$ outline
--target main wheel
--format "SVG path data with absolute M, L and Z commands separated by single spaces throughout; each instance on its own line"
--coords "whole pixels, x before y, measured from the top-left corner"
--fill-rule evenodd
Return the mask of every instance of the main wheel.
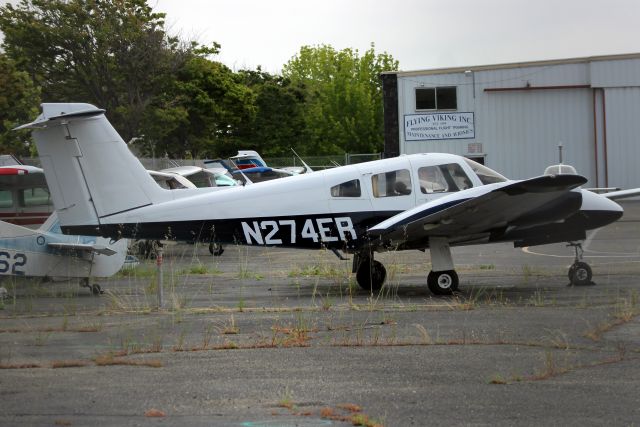
M 449 295 L 458 290 L 459 281 L 457 273 L 453 270 L 449 270 L 447 271 L 435 272 L 431 271 L 429 274 L 427 279 L 429 288 L 432 293 L 436 295 Z
M 211 242 L 209 246 L 209 252 L 214 256 L 221 256 L 224 251 L 224 249 L 222 245 L 217 243 Z
M 591 284 L 592 275 L 592 271 L 590 267 L 587 263 L 583 262 L 575 262 L 570 268 L 569 272 L 570 276 L 571 284 L 577 286 L 582 286 Z
M 376 291 L 380 290 L 386 278 L 386 270 L 383 264 L 375 260 L 365 260 L 360 265 L 356 274 L 356 280 L 361 288 L 367 291 Z
M 94 284 L 90 287 L 93 294 L 94 295 L 99 295 L 103 293 L 104 293 L 101 288 L 99 284 Z

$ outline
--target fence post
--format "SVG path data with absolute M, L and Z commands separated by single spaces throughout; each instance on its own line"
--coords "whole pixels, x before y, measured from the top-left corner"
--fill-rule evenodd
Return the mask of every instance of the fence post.
M 163 248 L 161 244 L 157 249 L 157 255 L 156 259 L 157 269 L 157 275 L 158 281 L 157 285 L 158 307 L 159 310 L 163 308 L 164 303 L 163 298 L 163 270 L 162 266 L 163 262 Z

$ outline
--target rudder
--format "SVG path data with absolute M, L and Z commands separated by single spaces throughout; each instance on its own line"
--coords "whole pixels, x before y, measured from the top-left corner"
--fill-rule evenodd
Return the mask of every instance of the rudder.
M 43 112 L 34 122 L 19 128 L 34 128 L 33 135 L 60 222 L 63 226 L 99 224 L 101 218 L 165 200 L 165 191 L 158 186 L 105 117 L 103 111 L 90 104 L 42 104 Z

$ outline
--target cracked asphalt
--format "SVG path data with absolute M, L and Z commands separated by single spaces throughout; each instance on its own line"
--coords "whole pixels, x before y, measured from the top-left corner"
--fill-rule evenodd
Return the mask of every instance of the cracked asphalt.
M 106 294 L 97 297 L 69 282 L 4 281 L 9 294 L 0 304 L 0 426 L 101 425 L 270 426 L 387 425 L 636 425 L 640 420 L 640 202 L 626 202 L 624 219 L 589 235 L 584 258 L 593 267 L 595 286 L 568 287 L 567 270 L 573 259 L 572 249 L 560 244 L 518 249 L 506 244 L 454 248 L 454 259 L 461 282 L 460 293 L 451 297 L 433 297 L 425 285 L 430 255 L 417 251 L 379 254 L 377 258 L 387 266 L 388 281 L 380 294 L 371 295 L 355 286 L 348 261 L 340 261 L 332 252 L 229 246 L 221 257 L 212 257 L 205 246 L 167 245 L 163 268 L 164 307 L 158 310 L 156 263 L 152 259 L 101 283 Z

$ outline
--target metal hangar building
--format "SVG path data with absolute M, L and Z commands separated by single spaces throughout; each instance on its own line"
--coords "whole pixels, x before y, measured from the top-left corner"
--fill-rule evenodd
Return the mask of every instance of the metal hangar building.
M 559 163 L 558 146 L 562 144 L 563 162 L 574 166 L 578 173 L 588 178 L 590 187 L 640 188 L 640 54 L 632 54 L 430 70 L 382 73 L 386 157 L 424 152 L 444 152 L 462 155 L 481 162 L 510 178 L 519 179 L 541 175 L 547 166 Z

